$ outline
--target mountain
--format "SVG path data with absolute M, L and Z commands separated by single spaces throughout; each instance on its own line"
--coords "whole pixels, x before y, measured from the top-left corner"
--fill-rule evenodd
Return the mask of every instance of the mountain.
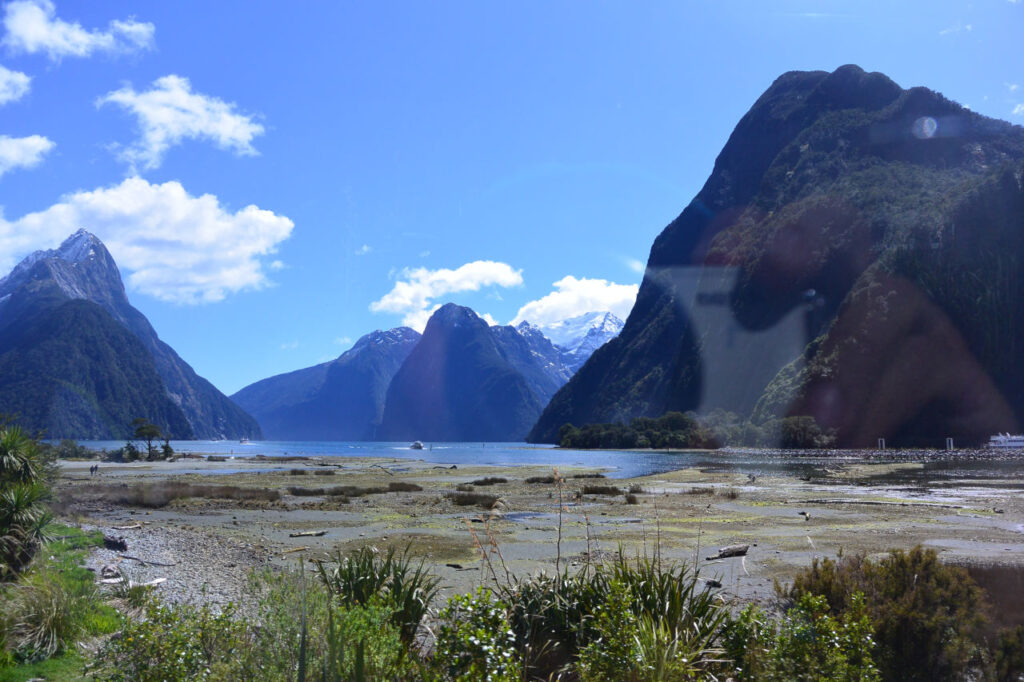
M 216 438 L 260 437 L 259 427 L 253 419 L 202 378 L 168 346 L 160 340 L 146 318 L 129 304 L 116 264 L 100 240 L 85 230 L 78 230 L 55 250 L 37 251 L 23 260 L 0 283 L 0 347 L 19 352 L 6 358 L 8 375 L 26 378 L 37 377 L 39 392 L 27 390 L 14 399 L 10 394 L 0 404 L 0 412 L 18 411 L 25 419 L 43 419 L 23 426 L 45 430 L 48 437 L 124 437 L 128 426 L 117 421 L 125 414 L 146 417 L 175 437 Z M 146 399 L 127 389 L 131 376 L 143 381 Z M 61 373 L 74 357 L 81 365 L 75 372 Z M 61 410 L 70 410 L 80 416 L 68 422 Z M 68 320 L 75 320 L 84 327 L 76 335 Z M 108 354 L 111 348 L 124 349 L 125 356 Z M 43 328 L 55 334 L 51 339 L 38 335 Z M 124 342 L 124 332 L 134 338 L 134 344 Z M 43 346 L 28 348 L 27 338 Z M 89 304 L 68 306 L 69 301 Z M 86 430 L 75 431 L 75 424 Z
M 557 323 L 535 327 L 561 350 L 561 362 L 568 370 L 570 376 L 577 371 L 595 351 L 620 333 L 624 325 L 623 321 L 610 312 L 597 311 L 583 314 Z
M 841 446 L 872 446 L 882 436 L 895 445 L 940 445 L 947 435 L 961 444 L 978 443 L 992 433 L 1018 429 L 1024 416 L 1024 366 L 1019 362 L 1024 315 L 1021 265 L 1024 247 L 1024 128 L 981 116 L 925 88 L 904 89 L 883 75 L 847 65 L 832 72 L 789 72 L 777 79 L 737 124 L 702 190 L 653 243 L 638 298 L 619 336 L 602 346 L 553 398 L 529 435 L 533 441 L 553 441 L 561 424 L 619 421 L 677 410 L 727 409 L 761 422 L 788 415 L 810 415 L 835 432 Z
M 429 319 L 422 337 L 393 378 L 387 394 L 379 438 L 385 440 L 521 441 L 542 410 L 543 402 L 531 386 L 542 383 L 538 373 L 528 372 L 530 379 L 516 366 L 529 360 L 526 345 L 510 339 L 507 332 L 492 333 L 492 328 L 469 308 L 449 303 L 438 309 Z
M 420 334 L 409 328 L 401 327 L 387 331 L 375 331 L 360 338 L 353 347 L 333 361 L 265 379 L 245 387 L 230 398 L 256 418 L 268 440 L 374 440 L 383 414 L 385 396 L 391 380 L 420 338 Z

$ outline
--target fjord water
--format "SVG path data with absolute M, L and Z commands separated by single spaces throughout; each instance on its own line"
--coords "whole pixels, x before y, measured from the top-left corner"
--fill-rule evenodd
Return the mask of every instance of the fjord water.
M 510 442 L 458 442 L 424 443 L 424 450 L 412 450 L 408 442 L 282 441 L 255 441 L 244 444 L 237 441 L 171 440 L 175 453 L 210 454 L 246 458 L 262 455 L 268 457 L 304 456 L 309 457 L 372 457 L 396 460 L 417 460 L 444 466 L 533 466 L 602 468 L 608 478 L 631 478 L 687 468 L 752 475 L 792 475 L 822 478 L 826 470 L 842 464 L 874 461 L 921 462 L 921 468 L 892 470 L 887 468 L 861 482 L 911 488 L 925 488 L 950 484 L 961 485 L 992 478 L 1004 479 L 1004 487 L 1024 487 L 1024 451 L 991 451 L 980 456 L 977 451 L 942 451 L 888 452 L 884 458 L 864 451 L 792 452 L 768 450 L 655 452 L 647 451 L 561 449 L 551 445 Z M 97 450 L 116 450 L 124 446 L 124 441 L 78 441 L 82 445 Z

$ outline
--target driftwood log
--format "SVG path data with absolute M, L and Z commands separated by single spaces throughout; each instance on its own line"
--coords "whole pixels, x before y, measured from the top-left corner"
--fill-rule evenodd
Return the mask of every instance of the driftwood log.
M 105 549 L 122 552 L 129 550 L 128 549 L 127 541 L 122 537 L 117 537 L 105 535 L 103 537 L 103 545 Z
M 323 530 L 318 531 L 309 531 L 290 533 L 288 537 L 320 537 L 325 535 L 327 531 Z
M 735 557 L 741 557 L 746 555 L 750 546 L 745 544 L 743 545 L 734 545 L 721 548 L 717 554 L 706 558 L 707 561 Z

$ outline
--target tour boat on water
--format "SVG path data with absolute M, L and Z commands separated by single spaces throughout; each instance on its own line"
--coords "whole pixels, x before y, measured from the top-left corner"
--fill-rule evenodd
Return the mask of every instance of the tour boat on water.
M 1024 449 L 1024 435 L 997 434 L 990 437 L 988 447 L 1001 448 L 1019 448 Z

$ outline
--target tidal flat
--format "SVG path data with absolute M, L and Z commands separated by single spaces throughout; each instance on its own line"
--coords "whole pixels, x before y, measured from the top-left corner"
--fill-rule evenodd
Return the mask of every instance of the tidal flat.
M 364 545 L 401 550 L 424 560 L 442 579 L 446 594 L 468 591 L 480 583 L 565 568 L 576 570 L 621 551 L 699 567 L 702 578 L 717 582 L 725 599 L 771 601 L 774 581 L 785 582 L 816 558 L 858 553 L 874 556 L 919 545 L 936 549 L 943 561 L 967 566 L 982 582 L 997 586 L 1024 576 L 1024 481 L 1019 474 L 983 475 L 930 465 L 926 457 L 845 452 L 841 458 L 819 452 L 808 467 L 767 467 L 759 474 L 719 467 L 691 467 L 635 478 L 596 478 L 599 468 L 569 467 L 556 471 L 544 466 L 446 466 L 408 459 L 332 457 L 282 460 L 247 458 L 184 458 L 169 462 L 100 465 L 99 475 L 89 476 L 90 462 L 63 462 L 58 491 L 60 512 L 74 522 L 126 540 L 128 551 L 96 550 L 88 562 L 97 571 L 106 564 L 125 565 L 134 580 L 167 579 L 158 589 L 167 601 L 246 602 L 251 568 L 292 567 Z M 722 546 L 749 545 L 746 556 L 709 560 Z M 1006 603 L 1003 609 L 1024 614 L 1024 604 Z

